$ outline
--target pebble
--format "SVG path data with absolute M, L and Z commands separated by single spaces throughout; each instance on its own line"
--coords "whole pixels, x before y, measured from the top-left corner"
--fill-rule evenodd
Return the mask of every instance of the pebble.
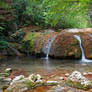
M 88 74 L 92 74 L 92 72 L 88 72 Z
M 65 76 L 68 77 L 69 75 L 69 73 L 66 73 Z
M 64 77 L 59 77 L 59 80 L 64 80 Z
M 82 66 L 87 66 L 87 64 L 82 64 Z
M 87 75 L 89 73 L 84 72 L 83 75 Z

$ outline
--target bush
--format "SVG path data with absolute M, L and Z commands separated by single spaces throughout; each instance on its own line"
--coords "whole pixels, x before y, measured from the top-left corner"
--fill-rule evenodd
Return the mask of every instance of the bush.
M 46 7 L 48 8 L 49 6 L 49 10 L 47 11 L 46 18 L 46 23 L 49 24 L 49 22 L 51 26 L 55 27 L 70 28 L 81 28 L 90 27 L 90 23 L 89 10 L 90 10 L 89 3 L 85 1 L 81 2 L 81 0 L 77 2 L 76 0 L 75 2 L 73 1 L 56 0 L 50 1 L 49 2 L 46 0 L 45 1 L 44 3 L 48 2 L 48 5 Z
M 41 25 L 46 26 L 44 25 L 45 23 L 45 18 L 44 14 L 45 8 L 42 3 L 43 3 L 43 0 L 28 0 L 28 6 L 26 8 L 26 12 L 25 13 L 31 17 L 31 19 L 32 23 L 37 25 Z

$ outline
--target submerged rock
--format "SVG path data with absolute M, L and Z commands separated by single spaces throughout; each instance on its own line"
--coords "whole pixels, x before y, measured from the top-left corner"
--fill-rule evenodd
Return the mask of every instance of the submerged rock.
M 65 82 L 69 85 L 75 87 L 84 89 L 88 89 L 92 88 L 92 82 L 90 81 L 86 78 L 79 72 L 78 71 L 74 71 L 68 78 L 69 79 Z

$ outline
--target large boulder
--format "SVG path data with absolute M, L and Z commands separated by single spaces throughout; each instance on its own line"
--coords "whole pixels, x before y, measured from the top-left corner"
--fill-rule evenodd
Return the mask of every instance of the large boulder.
M 88 59 L 92 59 L 92 34 L 90 33 L 84 33 L 86 34 L 82 34 L 82 41 L 85 54 L 85 57 Z
M 69 33 L 65 33 L 67 32 L 63 33 L 62 32 L 58 34 L 55 40 L 52 45 L 50 52 L 50 56 L 61 58 L 81 58 L 81 51 L 79 43 L 79 41 L 74 38 L 73 34 Z
M 76 71 L 72 72 L 72 73 L 68 78 L 66 82 L 68 85 L 74 87 L 87 90 L 88 89 L 92 89 L 92 82 L 90 81 L 85 77 L 78 71 Z
M 49 54 L 51 57 L 60 58 L 74 58 L 76 59 L 81 58 L 81 51 L 79 43 L 79 41 L 75 39 L 72 33 L 67 32 L 63 32 L 57 33 L 59 32 L 44 33 L 40 33 L 36 32 L 32 33 L 31 32 L 29 33 L 25 36 L 24 41 L 29 41 L 30 45 L 30 49 L 29 51 L 34 53 L 37 54 L 46 55 L 46 51 L 45 53 L 44 48 L 45 50 L 48 44 L 52 37 L 53 38 L 55 36 L 56 36 L 53 42 L 52 42 Z

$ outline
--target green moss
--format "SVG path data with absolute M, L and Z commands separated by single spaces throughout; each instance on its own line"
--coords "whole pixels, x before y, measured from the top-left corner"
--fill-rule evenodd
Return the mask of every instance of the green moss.
M 30 51 L 32 52 L 34 48 L 34 43 L 36 39 L 37 38 L 41 36 L 41 34 L 37 32 L 31 32 L 29 33 L 28 33 L 26 37 L 25 36 L 24 41 L 31 41 L 29 42 L 30 46 Z
M 29 89 L 34 88 L 39 86 L 44 85 L 44 82 L 34 82 L 34 83 L 29 80 L 27 80 L 26 83 Z
M 68 81 L 67 79 L 66 84 L 72 87 L 74 87 L 85 90 L 92 89 L 92 83 L 89 85 L 85 85 L 87 86 L 80 84 L 82 83 L 77 82 L 73 82 L 69 80 Z
M 29 89 L 32 88 L 34 88 L 35 85 L 29 80 L 26 81 L 26 82 Z

